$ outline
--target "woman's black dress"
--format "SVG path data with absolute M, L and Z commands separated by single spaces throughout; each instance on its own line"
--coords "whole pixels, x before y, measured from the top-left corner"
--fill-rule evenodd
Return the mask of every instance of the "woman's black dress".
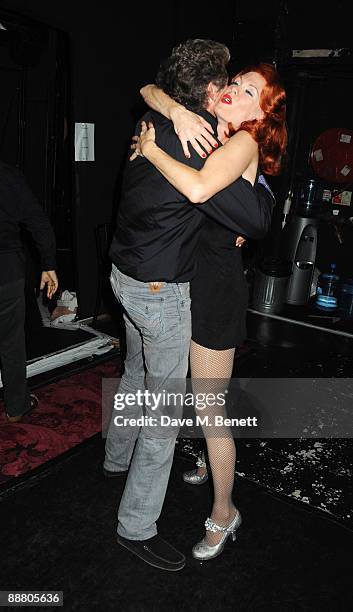
M 191 283 L 192 339 L 198 344 L 211 349 L 222 350 L 236 347 L 242 344 L 246 337 L 246 315 L 248 304 L 248 285 L 243 273 L 242 248 L 235 246 L 236 235 L 231 231 L 212 220 L 207 219 L 201 231 L 198 245 L 196 274 Z

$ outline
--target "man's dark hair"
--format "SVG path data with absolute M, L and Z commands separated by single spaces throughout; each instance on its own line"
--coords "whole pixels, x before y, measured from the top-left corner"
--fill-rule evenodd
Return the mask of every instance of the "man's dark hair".
M 224 87 L 228 80 L 227 65 L 230 58 L 229 50 L 225 45 L 211 40 L 197 39 L 190 39 L 174 47 L 170 56 L 162 62 L 156 78 L 156 84 L 175 100 L 180 103 L 187 106 L 194 111 L 199 111 L 207 105 L 207 86 L 211 81 L 219 88 Z

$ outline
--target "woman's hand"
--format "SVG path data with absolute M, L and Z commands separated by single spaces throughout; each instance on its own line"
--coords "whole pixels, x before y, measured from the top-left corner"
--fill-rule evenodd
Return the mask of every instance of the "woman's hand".
M 207 122 L 204 118 L 179 105 L 171 110 L 171 119 L 173 123 L 175 131 L 181 142 L 184 153 L 187 158 L 191 158 L 187 142 L 189 142 L 195 150 L 201 157 L 205 157 L 205 152 L 200 145 L 209 153 L 212 153 L 212 148 L 217 148 L 218 146 L 217 140 L 212 136 L 213 130 L 211 124 Z
M 144 157 L 144 151 L 148 145 L 149 142 L 155 144 L 155 130 L 152 122 L 149 122 L 147 128 L 146 122 L 142 120 L 141 125 L 141 129 L 140 136 L 133 136 L 132 139 L 131 149 L 135 152 L 130 156 L 129 160 L 132 161 L 138 156 Z
M 155 142 L 155 130 L 152 122 L 148 122 L 148 127 L 145 121 L 141 121 L 141 130 L 139 138 L 140 153 L 143 157 L 146 154 L 148 146 L 152 145 L 157 146 Z
M 148 84 L 141 89 L 140 92 L 148 106 L 162 114 L 165 117 L 173 122 L 174 129 L 181 142 L 185 156 L 189 159 L 190 155 L 188 144 L 189 141 L 195 150 L 201 157 L 205 157 L 205 151 L 211 154 L 212 148 L 217 148 L 218 144 L 216 139 L 213 135 L 213 129 L 211 124 L 202 117 L 189 110 L 174 100 L 162 90 L 153 84 Z
M 155 144 L 155 130 L 152 122 L 148 122 L 148 127 L 145 121 L 141 121 L 141 130 L 139 139 L 141 152 L 144 156 L 144 151 L 148 145 L 148 143 L 152 143 Z
M 235 246 L 237 247 L 241 247 L 246 241 L 246 239 L 241 236 L 238 236 L 235 241 Z
M 140 144 L 140 140 L 139 136 L 133 136 L 132 139 L 132 143 L 130 146 L 130 148 L 134 151 L 131 156 L 130 155 L 129 161 L 132 161 L 137 158 L 138 155 L 142 156 L 141 148 Z

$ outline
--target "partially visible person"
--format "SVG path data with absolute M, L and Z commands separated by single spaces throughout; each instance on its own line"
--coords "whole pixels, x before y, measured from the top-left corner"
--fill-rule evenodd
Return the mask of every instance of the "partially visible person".
M 22 173 L 16 169 L 0 161 L 0 349 L 1 371 L 7 420 L 11 423 L 19 422 L 23 416 L 35 407 L 38 402 L 37 398 L 29 393 L 26 380 L 26 355 L 24 326 L 25 316 L 25 263 L 20 231 L 22 224 L 29 230 L 40 253 L 42 271 L 40 285 L 41 290 L 46 287 L 48 298 L 52 298 L 58 287 L 58 281 L 56 273 L 56 250 L 54 233 L 47 216 L 30 189 Z
M 286 97 L 277 72 L 271 64 L 260 63 L 243 69 L 232 80 L 215 105 L 214 112 L 218 120 L 218 138 L 223 145 L 209 157 L 201 169 L 191 168 L 170 156 L 156 143 L 154 125 L 142 123 L 141 134 L 136 146 L 136 153 L 145 156 L 173 186 L 196 204 L 204 202 L 229 186 L 234 181 L 256 185 L 261 170 L 269 175 L 279 175 L 287 141 L 287 134 L 285 122 Z M 211 220 L 206 221 L 202 229 L 197 256 L 197 271 L 191 283 L 192 336 L 190 358 L 194 394 L 215 397 L 226 390 L 232 374 L 235 350 L 246 338 L 247 289 L 239 249 L 234 248 L 234 233 Z M 235 445 L 229 427 L 215 427 L 212 417 L 216 411 L 208 408 L 209 425 L 204 427 L 214 486 L 214 500 L 211 516 L 206 521 L 206 537 L 193 547 L 193 557 L 202 560 L 208 560 L 220 554 L 229 535 L 234 535 L 241 522 L 241 516 L 232 499 L 235 465 Z M 165 93 L 150 87 L 144 99 L 168 117 L 176 102 L 166 98 Z M 199 474 L 186 475 L 186 479 L 196 484 L 205 481 L 205 471 L 202 478 Z M 202 135 L 204 128 L 201 124 L 201 133 L 196 139 L 209 152 Z M 174 128 L 179 135 L 182 129 L 178 123 Z M 184 141 L 184 151 L 188 156 L 187 145 Z

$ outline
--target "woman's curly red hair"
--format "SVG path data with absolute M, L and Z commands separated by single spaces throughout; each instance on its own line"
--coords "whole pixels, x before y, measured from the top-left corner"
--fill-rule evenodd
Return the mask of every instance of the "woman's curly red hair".
M 259 145 L 259 156 L 261 169 L 268 175 L 279 175 L 281 168 L 281 163 L 285 153 L 287 144 L 286 113 L 286 94 L 284 89 L 279 80 L 279 75 L 273 65 L 266 63 L 260 63 L 256 65 L 250 65 L 240 71 L 236 76 L 240 76 L 249 72 L 255 72 L 261 75 L 265 79 L 266 83 L 262 91 L 259 102 L 260 106 L 264 113 L 264 119 L 243 122 L 238 129 L 247 131 Z M 235 133 L 234 128 L 230 125 L 229 136 Z

